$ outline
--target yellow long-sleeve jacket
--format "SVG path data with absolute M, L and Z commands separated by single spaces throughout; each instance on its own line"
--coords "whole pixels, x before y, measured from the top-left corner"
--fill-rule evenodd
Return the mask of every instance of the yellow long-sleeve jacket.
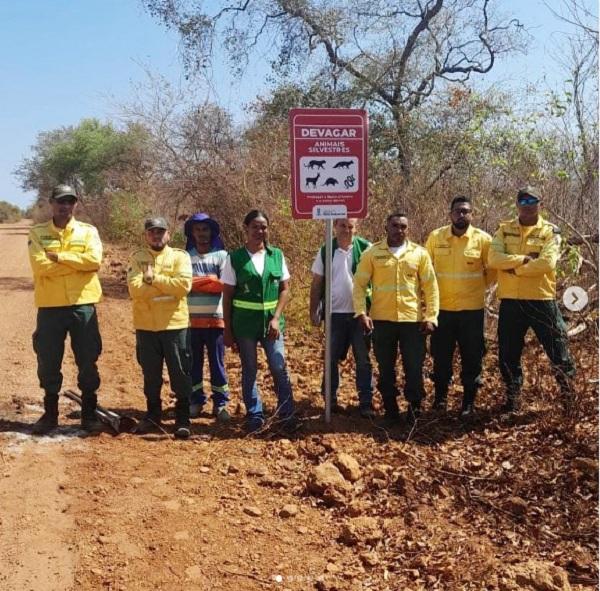
M 465 233 L 460 237 L 453 234 L 451 224 L 432 231 L 424 245 L 431 257 L 435 271 L 440 293 L 440 309 L 447 311 L 478 310 L 483 308 L 486 287 L 496 281 L 496 271 L 487 268 L 488 253 L 492 237 L 483 230 L 469 226 Z
M 491 268 L 498 270 L 498 287 L 497 294 L 499 299 L 549 300 L 555 299 L 556 289 L 556 275 L 555 271 L 560 252 L 560 230 L 554 225 L 540 217 L 534 226 L 522 226 L 517 219 L 501 223 L 493 238 L 489 252 L 488 263 Z M 527 264 L 523 264 L 526 255 L 533 257 Z
M 413 322 L 428 321 L 436 324 L 439 310 L 439 296 L 437 283 L 429 254 L 424 248 L 408 240 L 405 250 L 396 258 L 388 248 L 387 239 L 374 243 L 362 256 L 354 276 L 353 299 L 354 310 L 356 314 L 366 313 L 366 291 L 370 281 L 372 286 L 372 301 L 369 315 L 374 320 L 401 322 Z M 423 296 L 426 310 L 423 313 Z
M 133 315 L 134 327 L 138 330 L 156 331 L 186 328 L 189 324 L 187 296 L 192 284 L 192 272 L 190 256 L 186 251 L 165 246 L 160 253 L 149 248 L 143 248 L 133 253 L 130 258 L 127 279 L 129 292 L 133 302 Z M 153 270 L 153 279 L 150 285 L 143 281 L 144 272 L 149 265 Z
M 35 225 L 30 230 L 28 243 L 30 264 L 33 272 L 35 305 L 40 308 L 90 304 L 100 302 L 102 291 L 97 272 L 102 259 L 102 245 L 96 228 L 89 224 L 78 221 L 72 218 L 64 229 L 58 228 L 50 221 Z M 48 257 L 46 252 L 56 252 L 59 260 L 53 263 Z

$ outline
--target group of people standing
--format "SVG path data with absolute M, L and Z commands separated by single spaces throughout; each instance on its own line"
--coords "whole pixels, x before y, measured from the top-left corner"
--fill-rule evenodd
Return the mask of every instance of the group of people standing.
M 541 196 L 535 188 L 525 187 L 517 195 L 518 219 L 501 224 L 494 238 L 472 226 L 472 202 L 466 197 L 455 197 L 450 206 L 451 224 L 431 232 L 424 248 L 408 239 L 409 219 L 405 213 L 392 213 L 385 222 L 386 238 L 373 244 L 357 235 L 357 219 L 336 219 L 332 254 L 332 411 L 338 412 L 339 362 L 353 349 L 360 416 L 374 419 L 371 341 L 378 367 L 385 422 L 392 425 L 400 420 L 395 364 L 400 350 L 405 376 L 404 394 L 408 402 L 407 420 L 412 424 L 419 418 L 424 395 L 423 374 L 427 335 L 431 335 L 435 390 L 434 407 L 445 410 L 456 344 L 461 355 L 463 394 L 461 417 L 473 415 L 485 348 L 483 332 L 485 289 L 497 280 L 500 300 L 499 337 L 500 368 L 507 388 L 505 410 L 512 413 L 519 408 L 522 373 L 520 361 L 526 331 L 532 327 L 554 366 L 566 405 L 571 398 L 574 367 L 567 350 L 565 326 L 555 301 L 555 269 L 561 244 L 558 229 L 539 216 Z M 264 428 L 266 418 L 257 384 L 257 347 L 263 347 L 278 399 L 272 422 L 289 433 L 299 427 L 284 353 L 284 308 L 289 296 L 289 272 L 283 252 L 269 243 L 269 216 L 255 209 L 244 218 L 245 245 L 228 254 L 221 239 L 219 224 L 203 212 L 194 215 L 185 222 L 186 250 L 171 248 L 167 221 L 157 216 L 144 221 L 144 245 L 130 256 L 127 277 L 136 334 L 136 356 L 143 373 L 146 414 L 137 426 L 138 434 L 161 430 L 163 369 L 165 363 L 176 399 L 174 436 L 183 440 L 191 436 L 190 419 L 200 415 L 209 399 L 203 388 L 204 357 L 208 357 L 213 416 L 220 422 L 228 422 L 229 387 L 224 362 L 225 346 L 239 353 L 242 375 L 242 396 L 246 411 L 246 430 L 252 434 Z M 44 391 L 44 415 L 33 425 L 34 434 L 46 434 L 58 426 L 58 396 L 63 383 L 61 370 L 66 334 L 70 334 L 82 398 L 81 428 L 94 433 L 102 428 L 95 416 L 100 380 L 96 364 L 102 348 L 95 306 L 102 295 L 97 273 L 102 259 L 102 245 L 96 228 L 73 218 L 79 196 L 69 185 L 58 185 L 49 199 L 53 218 L 30 229 L 29 246 L 38 315 L 32 343 L 37 356 L 39 382 Z M 321 247 L 314 258 L 309 310 L 313 324 L 320 325 L 324 289 L 325 247 Z
M 160 217 L 148 218 L 144 224 L 144 245 L 130 256 L 127 274 L 127 283 L 133 306 L 137 361 L 142 368 L 146 406 L 145 417 L 137 424 L 136 433 L 161 431 L 163 368 L 166 363 L 171 388 L 175 395 L 175 438 L 186 439 L 191 435 L 190 419 L 201 414 L 208 398 L 203 389 L 203 370 L 205 354 L 208 358 L 212 396 L 212 413 L 219 422 L 228 422 L 229 387 L 224 362 L 225 345 L 232 347 L 239 353 L 242 369 L 242 395 L 246 410 L 246 428 L 250 433 L 262 429 L 266 419 L 257 385 L 257 346 L 263 346 L 279 403 L 272 421 L 285 431 L 292 432 L 298 425 L 284 353 L 284 307 L 288 299 L 290 275 L 282 251 L 269 243 L 269 219 L 265 213 L 254 209 L 244 218 L 245 245 L 229 254 L 225 251 L 218 223 L 203 213 L 192 215 L 185 223 L 186 250 L 171 247 L 167 221 Z M 66 337 L 69 333 L 78 371 L 78 386 L 82 393 L 81 427 L 90 433 L 103 428 L 96 418 L 97 392 L 100 384 L 97 363 L 102 348 L 95 306 L 102 296 L 97 273 L 102 259 L 102 245 L 95 227 L 74 219 L 78 195 L 68 184 L 55 187 L 49 200 L 52 216 L 48 222 L 36 225 L 30 230 L 29 251 L 34 278 L 35 302 L 39 312 L 33 342 L 38 361 L 38 377 L 44 392 L 44 415 L 33 425 L 33 434 L 46 434 L 58 426 L 58 398 L 62 383 L 61 368 Z
M 556 301 L 556 267 L 560 253 L 560 233 L 558 228 L 540 216 L 542 198 L 538 188 L 527 186 L 518 191 L 516 202 L 518 218 L 501 223 L 494 237 L 472 225 L 473 207 L 469 197 L 457 196 L 450 203 L 450 223 L 431 232 L 423 248 L 409 239 L 409 219 L 407 213 L 397 212 L 388 216 L 385 227 L 386 238 L 371 245 L 357 234 L 357 220 L 335 220 L 334 225 L 335 238 L 332 247 L 331 394 L 333 412 L 341 412 L 336 398 L 339 381 L 338 365 L 352 347 L 355 364 L 360 416 L 373 418 L 371 366 L 369 352 L 372 345 L 379 372 L 378 387 L 382 397 L 385 423 L 392 426 L 400 421 L 396 369 L 399 351 L 404 369 L 404 395 L 408 404 L 406 420 L 411 425 L 419 418 L 424 395 L 423 376 L 427 334 L 433 359 L 434 409 L 446 412 L 448 390 L 452 381 L 454 352 L 459 347 L 463 393 L 460 415 L 464 420 L 474 415 L 476 395 L 481 385 L 482 362 L 485 353 L 484 318 L 486 290 L 497 282 L 497 297 L 501 300 L 498 325 L 500 371 L 506 387 L 503 411 L 512 414 L 520 409 L 523 377 L 521 359 L 526 332 L 532 328 L 551 361 L 561 392 L 561 402 L 567 410 L 573 401 L 572 379 L 576 370 L 568 351 L 566 328 Z M 313 262 L 310 306 L 312 324 L 319 326 L 324 272 L 324 251 L 323 247 Z

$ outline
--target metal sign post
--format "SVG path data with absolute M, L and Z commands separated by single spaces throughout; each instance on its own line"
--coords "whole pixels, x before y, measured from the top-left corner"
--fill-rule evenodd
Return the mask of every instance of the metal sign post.
M 325 343 L 324 377 L 325 389 L 325 419 L 328 424 L 331 418 L 331 305 L 333 220 L 341 218 L 364 218 L 367 214 L 367 173 L 368 123 L 366 111 L 358 109 L 298 109 L 290 109 L 289 116 L 292 216 L 296 219 L 323 219 L 326 223 L 325 254 L 325 296 L 324 309 Z
M 332 248 L 333 220 L 326 220 L 325 257 L 325 300 L 324 319 L 325 341 L 324 375 L 325 391 L 325 420 L 327 424 L 331 421 L 331 317 L 331 286 L 332 264 Z

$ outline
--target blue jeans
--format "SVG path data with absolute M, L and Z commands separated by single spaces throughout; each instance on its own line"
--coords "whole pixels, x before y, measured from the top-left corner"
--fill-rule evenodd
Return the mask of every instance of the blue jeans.
M 259 338 L 235 337 L 238 344 L 242 370 L 242 394 L 247 414 L 248 423 L 264 422 L 264 416 L 262 403 L 256 382 L 257 368 L 257 344 L 261 344 L 266 354 L 268 366 L 273 380 L 278 403 L 276 414 L 280 419 L 287 419 L 294 414 L 294 403 L 291 385 L 285 362 L 284 349 L 284 337 L 281 333 L 278 339 L 274 340 L 265 337 Z
M 339 362 L 345 359 L 349 349 L 351 346 L 356 367 L 355 382 L 359 400 L 359 409 L 368 409 L 372 408 L 372 369 L 369 354 L 371 342 L 370 336 L 366 336 L 358 320 L 353 313 L 332 313 L 331 318 L 331 391 L 332 405 L 337 403 L 337 392 L 339 385 Z M 323 377 L 322 388 L 323 396 L 325 393 L 325 385 Z
M 203 380 L 204 348 L 208 356 L 213 405 L 215 411 L 229 403 L 229 390 L 224 363 L 224 357 L 223 328 L 191 328 L 192 370 L 192 389 L 191 404 L 205 405 L 207 397 L 203 390 Z

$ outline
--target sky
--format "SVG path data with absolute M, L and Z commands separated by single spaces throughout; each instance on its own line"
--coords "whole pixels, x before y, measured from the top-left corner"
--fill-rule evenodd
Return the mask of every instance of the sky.
M 82 118 L 93 117 L 105 120 L 115 116 L 116 105 L 132 99 L 136 84 L 145 82 L 147 68 L 176 83 L 182 79 L 183 71 L 178 52 L 178 38 L 146 13 L 138 0 L 0 0 L 0 199 L 26 208 L 36 195 L 22 191 L 13 172 L 23 159 L 31 155 L 30 149 L 39 133 L 78 123 Z M 556 63 L 551 58 L 567 26 L 557 20 L 541 0 L 498 0 L 503 10 L 521 20 L 532 36 L 527 56 L 515 56 L 497 66 L 486 82 L 502 87 L 517 88 L 526 82 L 550 86 L 558 84 Z M 232 113 L 236 122 L 241 123 L 246 116 L 244 108 L 257 94 L 265 94 L 268 90 L 266 58 L 257 56 L 252 70 L 239 80 L 232 77 L 223 63 L 213 76 L 211 86 L 199 88 L 197 97 L 203 100 L 210 92 L 210 97 Z M 550 5 L 559 7 L 561 0 L 547 0 Z

